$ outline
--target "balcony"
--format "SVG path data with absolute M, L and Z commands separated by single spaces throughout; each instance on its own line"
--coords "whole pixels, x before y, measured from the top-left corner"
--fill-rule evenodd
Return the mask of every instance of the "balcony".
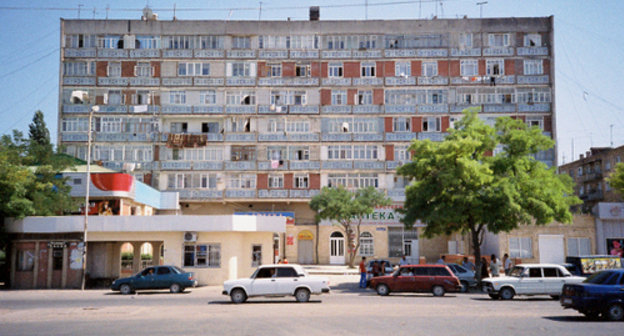
M 165 86 L 192 86 L 192 77 L 163 77 L 162 80 L 162 85 Z
M 351 112 L 351 106 L 345 105 L 332 105 L 328 106 L 322 106 L 321 111 L 324 114 L 350 114 Z
M 226 106 L 225 110 L 227 115 L 228 114 L 256 114 L 256 107 L 251 105 L 246 105 L 248 106 Z
M 256 162 L 254 161 L 225 161 L 225 170 L 232 171 L 247 171 L 256 170 Z
M 232 142 L 254 142 L 256 141 L 256 137 L 255 133 L 229 133 L 225 134 L 225 141 Z
M 387 105 L 386 104 L 385 109 L 386 114 L 399 113 L 416 113 L 416 106 L 414 105 Z
M 320 161 L 291 161 L 289 162 L 290 170 L 320 170 L 321 166 L 321 165 Z
M 347 170 L 353 169 L 353 161 L 341 160 L 338 160 L 334 161 L 322 161 L 322 169 L 336 169 L 340 170 L 349 169 Z
M 529 75 L 525 76 L 517 76 L 517 83 L 520 84 L 549 84 L 549 75 Z
M 238 190 L 226 190 L 226 194 L 225 197 L 228 198 L 256 198 L 256 190 L 254 189 L 242 189 Z
M 64 51 L 64 56 L 67 58 L 83 58 L 81 57 L 90 58 L 95 58 L 96 56 L 96 49 L 76 48 L 65 48 Z
M 418 85 L 448 85 L 449 82 L 448 77 L 418 77 Z
M 588 193 L 581 196 L 581 199 L 585 199 L 587 201 L 593 201 L 602 200 L 604 199 L 603 192 L 600 190 L 593 190 Z M 585 196 L 585 198 L 582 197 Z
M 259 53 L 259 58 L 264 59 L 284 59 L 288 58 L 288 51 L 286 50 L 260 50 Z
M 418 134 L 418 140 L 423 140 L 427 139 L 433 141 L 443 141 L 444 139 L 448 134 L 449 133 L 441 132 L 421 132 L 419 133 Z
M 382 50 L 354 50 L 353 53 L 353 58 L 360 58 L 364 59 L 375 58 L 382 58 Z
M 288 113 L 293 114 L 319 114 L 319 107 L 317 106 L 305 105 L 290 105 L 289 108 Z
M 208 106 L 204 105 L 201 105 L 197 106 L 193 106 L 193 110 L 192 113 L 195 114 L 223 114 L 224 110 L 224 106 L 216 106 L 212 105 Z
M 483 56 L 513 56 L 514 52 L 514 48 L 512 47 L 491 47 L 487 48 L 483 48 Z
M 211 199 L 219 199 L 223 197 L 223 191 L 217 190 L 194 190 L 183 189 L 179 190 L 168 190 L 171 191 L 177 191 L 181 200 L 190 200 Z
M 97 54 L 98 58 L 128 58 L 128 50 L 120 49 L 97 49 Z
M 193 56 L 193 50 L 189 49 L 163 49 L 162 52 L 163 58 L 192 58 Z
M 327 59 L 346 59 L 351 58 L 351 52 L 350 50 L 330 51 L 325 50 L 321 52 L 321 57 Z
M 387 87 L 388 86 L 412 86 L 416 85 L 416 77 L 388 77 L 385 79 Z
M 158 49 L 133 49 L 135 50 L 130 50 L 130 54 L 129 52 L 131 58 L 159 58 L 160 56 L 160 50 Z
M 228 77 L 226 80 L 226 86 L 255 86 L 256 84 L 256 78 L 254 77 Z
M 353 85 L 356 86 L 382 86 L 384 81 L 383 78 L 354 78 L 353 81 Z
M 207 161 L 197 161 L 193 162 L 193 170 L 210 171 L 219 171 L 223 170 L 223 162 Z
M 288 135 L 287 133 L 288 141 L 293 142 L 318 142 L 319 140 L 319 134 L 317 133 L 289 133 Z
M 258 161 L 258 170 L 267 171 L 277 171 L 288 170 L 288 162 L 284 160 L 280 160 L 278 161 L 276 160 L 275 162 L 269 161 Z
M 374 141 L 383 141 L 384 135 L 383 137 L 383 133 L 377 133 L 373 134 L 367 133 L 353 133 L 353 141 L 365 141 L 369 142 Z
M 587 181 L 602 180 L 603 176 L 602 172 L 588 172 L 590 173 L 585 173 L 582 177 L 582 181 L 587 182 Z
M 288 198 L 289 194 L 289 190 L 277 189 L 272 189 L 266 190 L 268 189 L 261 189 L 259 190 L 258 191 L 258 197 L 261 198 Z
M 223 86 L 224 84 L 224 79 L 222 78 L 213 78 L 199 77 L 195 77 L 193 80 L 195 86 Z
M 383 113 L 383 106 L 379 105 L 357 105 L 353 107 L 353 113 L 356 114 L 374 114 Z
M 448 113 L 449 108 L 448 104 L 435 104 L 431 105 L 419 105 L 417 106 L 418 110 L 418 113 Z
M 190 161 L 161 161 L 161 170 L 191 170 L 192 162 Z
M 323 78 L 322 81 L 322 85 L 325 86 L 351 86 L 351 78 Z
M 418 137 L 418 133 L 408 132 L 399 132 L 395 133 L 386 133 L 386 141 L 410 141 L 417 138 Z
M 383 161 L 357 161 L 357 160 L 353 162 L 353 169 L 372 170 L 384 170 L 385 168 L 385 162 Z
M 228 58 L 241 59 L 247 59 L 256 58 L 256 51 L 254 50 L 227 50 L 227 56 Z
M 550 103 L 535 103 L 531 104 L 518 104 L 518 111 L 521 112 L 550 112 L 551 108 L 550 107 Z
M 163 106 L 162 107 L 162 113 L 165 114 L 191 114 L 192 112 L 192 108 L 191 106 L 181 105 L 165 105 Z
M 548 55 L 548 47 L 521 47 L 517 49 L 517 54 L 520 56 L 544 56 Z
M 224 50 L 219 50 L 195 49 L 194 52 L 194 57 L 197 58 L 224 58 L 225 52 L 224 54 Z
M 97 81 L 99 86 L 127 86 L 129 82 L 129 78 L 115 77 L 98 77 Z
M 291 50 L 290 53 L 290 58 L 297 59 L 314 59 L 319 58 L 319 51 L 315 50 L 310 51 L 306 50 L 306 51 Z
M 319 194 L 320 190 L 313 189 L 311 190 L 304 190 L 306 189 L 301 190 L 293 189 L 294 190 L 290 190 L 290 198 L 311 198 Z
M 479 48 L 451 48 L 451 56 L 454 57 L 466 57 L 466 56 L 470 57 L 474 57 L 481 56 L 481 49 Z
M 67 85 L 86 86 L 94 86 L 96 83 L 96 78 L 94 77 L 63 77 L 63 85 Z
M 260 134 L 258 134 L 258 141 L 271 142 L 284 142 L 288 140 L 287 135 L 283 132 L 281 133 Z

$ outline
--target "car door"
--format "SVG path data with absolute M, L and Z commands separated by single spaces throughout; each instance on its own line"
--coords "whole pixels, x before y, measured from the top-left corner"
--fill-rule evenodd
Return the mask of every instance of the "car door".
M 276 267 L 264 267 L 259 270 L 255 277 L 251 282 L 248 294 L 252 296 L 255 295 L 268 295 L 273 294 L 276 290 Z
M 174 273 L 172 273 L 169 267 L 166 267 L 162 266 L 157 268 L 155 277 L 155 281 L 154 286 L 157 288 L 169 288 L 174 281 Z
M 560 295 L 562 291 L 563 286 L 565 283 L 565 279 L 563 275 L 559 269 L 555 267 L 543 267 L 544 285 L 545 293 L 551 295 Z
M 429 285 L 434 277 L 429 271 L 429 267 L 413 267 L 414 277 L 414 290 L 419 292 L 428 291 L 430 286 Z
M 157 288 L 155 284 L 156 278 L 155 274 L 156 270 L 155 267 L 148 267 L 140 273 L 140 275 L 136 280 L 134 286 L 135 289 L 150 289 Z
M 395 275 L 393 275 L 391 290 L 395 291 L 406 292 L 411 292 L 416 291 L 416 277 L 414 276 L 414 272 L 412 267 L 401 267 Z
M 523 273 L 516 286 L 515 290 L 517 294 L 539 294 L 544 293 L 545 290 L 541 267 L 528 267 Z
M 281 294 L 286 295 L 293 294 L 296 287 L 299 285 L 300 279 L 296 271 L 293 267 L 278 267 L 277 270 L 276 286 L 276 290 L 275 294 Z

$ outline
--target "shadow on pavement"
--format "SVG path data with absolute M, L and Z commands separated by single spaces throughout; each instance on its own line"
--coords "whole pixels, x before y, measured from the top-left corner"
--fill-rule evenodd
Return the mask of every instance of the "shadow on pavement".
M 519 298 L 515 297 L 511 300 L 493 299 L 488 296 L 483 295 L 485 296 L 481 297 L 471 298 L 471 300 L 483 301 L 502 302 L 514 301 L 521 302 L 540 302 L 549 301 L 556 302 L 559 300 L 555 300 L 551 298 L 545 298 L 547 297 L 541 298 L 530 297 L 526 298 Z
M 322 303 L 322 300 L 311 300 L 305 303 L 302 303 L 295 300 L 258 300 L 250 299 L 241 305 L 250 304 L 304 304 L 308 303 L 311 304 L 315 304 Z M 222 300 L 224 301 L 209 301 L 208 304 L 211 305 L 240 305 L 234 303 L 230 301 Z
M 606 321 L 599 318 L 589 318 L 585 316 L 581 315 L 577 315 L 579 316 L 544 316 L 543 319 L 545 319 L 560 322 L 586 322 L 584 323 L 591 322 L 606 322 Z
M 137 291 L 134 293 L 128 295 L 127 296 L 138 295 L 156 295 L 160 294 L 165 295 L 186 295 L 190 294 L 190 291 L 186 290 L 184 292 L 176 293 L 170 293 L 169 290 L 158 291 L 156 290 L 151 290 L 149 291 Z M 122 294 L 119 291 L 116 291 L 112 292 L 104 293 L 104 295 L 126 296 L 126 295 Z

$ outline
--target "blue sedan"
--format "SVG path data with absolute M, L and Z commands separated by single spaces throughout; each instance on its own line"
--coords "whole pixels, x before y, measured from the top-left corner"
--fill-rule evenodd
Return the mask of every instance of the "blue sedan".
M 115 280 L 111 285 L 111 289 L 115 291 L 119 291 L 123 294 L 130 294 L 137 290 L 150 289 L 168 289 L 173 293 L 183 292 L 186 287 L 195 287 L 197 283 L 193 276 L 193 273 L 189 273 L 175 266 L 154 266 L 147 268 L 131 277 L 123 278 Z
M 616 269 L 598 272 L 592 275 L 582 283 L 578 284 L 568 284 L 564 285 L 560 300 L 561 304 L 564 308 L 571 308 L 576 310 L 590 318 L 595 318 L 602 314 L 603 317 L 615 321 L 624 319 L 624 269 Z

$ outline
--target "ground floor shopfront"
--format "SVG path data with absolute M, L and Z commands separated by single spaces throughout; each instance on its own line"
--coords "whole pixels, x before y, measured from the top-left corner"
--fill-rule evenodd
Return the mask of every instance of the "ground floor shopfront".
M 624 257 L 624 203 L 605 203 L 598 203 L 594 209 L 596 219 L 597 252 L 602 255 L 619 255 L 620 257 Z

